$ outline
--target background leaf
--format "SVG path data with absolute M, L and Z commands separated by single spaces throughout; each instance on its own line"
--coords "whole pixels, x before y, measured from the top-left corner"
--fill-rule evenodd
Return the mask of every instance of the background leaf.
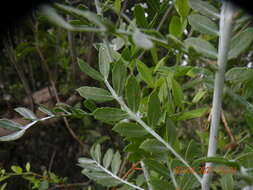
M 80 95 L 81 96 L 89 100 L 92 100 L 100 102 L 110 101 L 114 99 L 109 92 L 103 89 L 94 87 L 83 86 L 83 87 L 78 88 L 77 90 Z

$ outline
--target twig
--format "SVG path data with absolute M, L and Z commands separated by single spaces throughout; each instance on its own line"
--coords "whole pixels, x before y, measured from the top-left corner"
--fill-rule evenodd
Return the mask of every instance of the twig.
M 158 31 L 159 31 L 168 17 L 168 16 L 174 5 L 173 6 L 173 2 L 168 8 L 162 18 L 162 19 L 159 24 L 157 28 L 155 29 Z
M 54 159 L 56 155 L 56 150 L 54 150 L 49 163 L 48 171 L 50 172 L 51 171 L 54 160 Z
M 68 188 L 72 187 L 85 186 L 89 184 L 90 183 L 90 179 L 89 181 L 81 183 L 66 184 L 55 185 L 55 186 L 48 189 L 49 190 L 51 190 L 59 188 Z
M 143 161 L 139 162 L 141 163 L 141 165 L 144 175 L 145 179 L 147 183 L 148 187 L 149 190 L 153 190 L 152 184 L 150 182 L 150 176 L 147 169 L 146 169 L 145 165 Z
M 133 163 L 130 169 L 126 172 L 122 178 L 123 179 L 127 179 L 128 175 L 134 171 L 136 167 L 141 163 L 139 162 L 138 162 L 134 164 Z

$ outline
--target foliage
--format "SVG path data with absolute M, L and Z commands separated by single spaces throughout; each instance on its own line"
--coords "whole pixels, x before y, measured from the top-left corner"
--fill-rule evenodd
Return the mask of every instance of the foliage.
M 170 189 L 200 189 L 202 177 L 207 168 L 202 167 L 205 162 L 215 163 L 215 168 L 211 168 L 217 177 L 210 186 L 214 189 L 233 189 L 252 188 L 252 167 L 250 163 L 250 157 L 253 151 L 251 142 L 253 129 L 252 104 L 252 81 L 253 77 L 251 69 L 246 66 L 253 63 L 243 57 L 252 55 L 252 26 L 248 16 L 240 12 L 236 15 L 228 58 L 229 62 L 226 77 L 223 103 L 225 113 L 221 123 L 226 128 L 219 131 L 218 144 L 218 155 L 213 157 L 206 157 L 208 146 L 208 133 L 205 128 L 211 108 L 211 100 L 214 89 L 214 74 L 218 67 L 216 62 L 219 46 L 218 42 L 220 33 L 222 29 L 218 27 L 220 16 L 219 12 L 221 4 L 217 2 L 210 3 L 202 0 L 189 0 L 164 1 L 148 0 L 146 4 L 133 3 L 127 8 L 128 12 L 132 9 L 133 13 L 125 15 L 121 0 L 99 2 L 95 0 L 95 4 L 90 4 L 97 12 L 92 12 L 86 8 L 55 3 L 52 7 L 48 5 L 41 6 L 41 13 L 53 23 L 72 32 L 95 32 L 99 40 L 94 45 L 97 51 L 97 65 L 93 65 L 80 58 L 76 59 L 81 71 L 91 78 L 97 81 L 96 85 L 79 87 L 75 91 L 85 100 L 82 106 L 76 107 L 60 103 L 53 109 L 48 109 L 40 105 L 40 110 L 45 113 L 47 117 L 37 118 L 32 111 L 22 107 L 14 110 L 30 121 L 25 127 L 6 119 L 0 119 L 1 126 L 13 130 L 11 135 L 0 137 L 0 140 L 15 140 L 23 135 L 26 130 L 38 122 L 55 117 L 80 118 L 86 118 L 91 117 L 103 123 L 102 128 L 111 127 L 112 133 L 123 137 L 124 142 L 117 146 L 124 151 L 115 151 L 109 147 L 104 147 L 102 143 L 105 139 L 100 139 L 92 146 L 89 154 L 91 158 L 83 157 L 79 158 L 78 165 L 83 168 L 82 173 L 90 179 L 106 187 L 117 187 L 121 189 L 147 189 L 151 190 Z M 221 167 L 234 169 L 235 173 L 223 175 Z M 64 18 L 65 14 L 73 16 L 76 20 L 69 21 Z M 184 167 L 179 173 L 175 172 L 177 167 Z M 127 162 L 133 164 L 129 171 Z M 238 108 L 245 109 L 240 113 Z M 125 158 L 121 155 L 127 153 Z

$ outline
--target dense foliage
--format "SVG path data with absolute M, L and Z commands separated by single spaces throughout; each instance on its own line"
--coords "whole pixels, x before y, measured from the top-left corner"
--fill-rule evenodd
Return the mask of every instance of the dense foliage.
M 36 15 L 35 40 L 32 44 L 25 43 L 23 47 L 13 47 L 6 43 L 10 53 L 16 50 L 15 59 L 11 60 L 16 66 L 19 58 L 37 53 L 43 64 L 57 104 L 53 107 L 38 105 L 38 110 L 44 114 L 40 117 L 32 106 L 33 111 L 24 107 L 15 108 L 16 112 L 30 122 L 23 125 L 8 119 L 0 119 L 0 126 L 13 132 L 0 137 L 0 141 L 12 141 L 20 138 L 37 123 L 63 118 L 64 124 L 75 141 L 79 143 L 81 151 L 79 155 L 78 166 L 82 169 L 81 173 L 94 182 L 78 184 L 74 187 L 86 189 L 97 189 L 108 188 L 150 190 L 174 189 L 178 190 L 199 189 L 205 190 L 210 188 L 203 185 L 203 174 L 212 173 L 214 178 L 209 179 L 211 189 L 253 189 L 252 170 L 253 166 L 251 160 L 253 153 L 252 137 L 253 131 L 253 109 L 252 100 L 253 86 L 252 52 L 253 30 L 250 16 L 238 9 L 215 1 L 193 0 L 160 1 L 156 0 L 139 1 L 115 0 L 97 1 L 87 3 L 79 2 L 62 4 L 44 5 Z M 12 166 L 12 172 L 1 169 L 0 182 L 15 175 L 20 175 L 31 183 L 35 189 L 64 188 L 66 180 L 47 170 L 43 175 L 31 172 L 29 162 L 24 169 L 18 166 Z M 210 117 L 212 122 L 218 120 L 218 134 L 214 134 L 217 144 L 214 156 L 206 153 L 215 146 L 209 142 Z M 216 111 L 212 104 L 217 97 L 212 95 L 218 91 L 222 94 L 222 110 L 211 114 L 211 109 Z M 79 100 L 73 104 L 63 103 L 61 98 L 77 92 L 85 100 Z M 57 62 L 61 67 L 60 72 L 62 86 L 56 86 L 56 77 L 52 69 Z M 226 34 L 227 21 L 231 18 L 231 36 Z M 76 134 L 68 123 L 73 120 L 79 129 Z M 84 77 L 80 71 L 85 74 L 85 87 L 80 79 Z M 205 166 L 205 162 L 213 164 L 209 167 Z M 59 97 L 57 87 L 62 90 Z M 38 28 L 39 21 L 44 28 Z M 66 29 L 63 33 L 58 27 Z M 5 189 L 7 182 L 0 188 Z M 48 25 L 48 21 L 56 26 Z M 27 82 L 22 80 L 24 87 Z M 18 73 L 21 79 L 25 77 Z M 25 91 L 30 94 L 28 87 Z M 68 55 L 64 52 L 69 49 Z M 223 62 L 227 67 L 222 67 Z M 225 71 L 225 81 L 223 76 Z M 75 87 L 75 92 L 71 91 Z

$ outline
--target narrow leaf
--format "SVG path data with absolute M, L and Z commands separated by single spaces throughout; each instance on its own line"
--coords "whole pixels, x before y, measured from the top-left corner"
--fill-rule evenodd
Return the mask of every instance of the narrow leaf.
M 162 143 L 155 139 L 148 139 L 144 141 L 140 146 L 141 149 L 143 149 L 148 152 L 162 154 L 160 153 L 168 152 L 168 150 Z
M 141 77 L 149 86 L 153 87 L 154 85 L 154 79 L 152 75 L 152 71 L 143 63 L 139 60 L 136 61 L 137 65 L 138 72 L 139 72 Z
M 97 109 L 92 113 L 95 118 L 99 120 L 110 122 L 114 122 L 122 120 L 128 118 L 128 114 L 124 111 L 120 110 L 122 109 L 115 108 L 105 107 L 103 108 L 99 108 Z
M 101 74 L 106 78 L 108 77 L 110 69 L 110 63 L 113 62 L 112 57 L 111 59 L 110 53 L 108 47 L 104 44 L 102 44 L 99 48 L 99 69 Z
M 85 87 L 81 87 L 77 89 L 77 90 L 80 95 L 81 96 L 87 99 L 96 101 L 100 102 L 104 102 L 113 100 L 113 98 L 109 92 L 105 90 L 100 88 L 84 86 Z
M 209 58 L 216 59 L 217 57 L 217 49 L 209 42 L 200 38 L 191 37 L 191 38 L 186 39 L 185 42 L 188 47 L 192 47 L 199 53 L 204 56 Z
M 132 74 L 128 79 L 126 83 L 126 88 L 125 86 L 126 94 L 125 92 L 126 96 L 127 103 L 129 107 L 132 111 L 137 112 L 139 107 L 141 95 L 141 92 L 140 87 L 136 79 Z
M 199 0 L 189 0 L 189 4 L 191 7 L 193 9 L 197 11 L 198 11 L 204 15 L 206 15 L 212 18 L 219 18 L 219 10 L 208 2 L 207 1 Z
M 102 75 L 97 71 L 90 66 L 84 61 L 78 58 L 77 61 L 80 68 L 82 72 L 86 73 L 89 76 L 94 79 L 99 81 L 103 81 L 104 80 Z
M 121 156 L 119 152 L 118 151 L 114 154 L 113 159 L 111 165 L 112 173 L 116 175 L 118 172 L 120 168 L 121 162 Z
M 157 126 L 158 124 L 159 119 L 162 113 L 161 114 L 161 110 L 160 101 L 159 100 L 157 91 L 153 91 L 155 92 L 152 92 L 148 100 L 148 115 L 147 113 L 148 120 L 148 124 L 153 127 L 153 128 Z
M 233 37 L 230 45 L 230 49 L 228 53 L 228 59 L 230 59 L 238 57 L 241 53 L 247 49 L 252 42 L 253 40 L 252 35 L 253 37 L 253 28 L 251 27 L 249 28 L 248 28 L 242 32 Z
M 139 125 L 135 123 L 130 123 L 123 122 L 119 123 L 114 126 L 112 130 L 118 133 L 122 136 L 127 137 L 139 137 L 147 135 L 148 133 L 144 128 Z
M 112 161 L 113 155 L 113 150 L 112 149 L 108 149 L 104 156 L 103 161 L 103 166 L 107 169 L 108 169 Z
M 0 128 L 4 128 L 12 131 L 17 131 L 21 129 L 22 129 L 22 125 L 19 125 L 21 124 L 15 122 L 11 120 L 5 119 L 0 119 Z
M 134 10 L 134 14 L 136 19 L 137 25 L 141 28 L 146 28 L 148 27 L 148 23 L 145 16 L 145 12 L 142 6 L 138 4 L 136 6 L 135 4 Z
M 147 38 L 146 34 L 143 33 L 138 30 L 135 30 L 135 31 L 132 36 L 133 40 L 134 43 L 139 47 L 147 50 L 152 48 L 153 46 L 153 42 Z
M 112 78 L 113 86 L 117 94 L 121 96 L 123 93 L 124 88 L 127 75 L 127 69 L 124 65 L 122 61 L 119 61 L 115 63 L 112 71 Z
M 208 18 L 204 16 L 197 14 L 191 14 L 193 15 L 189 15 L 188 18 L 189 23 L 192 27 L 194 29 L 204 34 L 212 35 L 217 36 L 219 35 L 218 28 L 218 27 L 215 22 L 214 22 Z
M 14 110 L 24 117 L 24 118 L 32 120 L 34 120 L 38 119 L 36 115 L 30 110 L 26 108 L 22 107 L 17 107 L 19 108 L 15 108 Z
M 205 108 L 200 108 L 186 112 L 183 113 L 178 117 L 177 118 L 178 121 L 182 120 L 186 120 L 196 118 L 198 118 L 202 116 L 207 113 L 209 109 L 208 107 L 203 107 Z

